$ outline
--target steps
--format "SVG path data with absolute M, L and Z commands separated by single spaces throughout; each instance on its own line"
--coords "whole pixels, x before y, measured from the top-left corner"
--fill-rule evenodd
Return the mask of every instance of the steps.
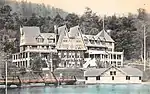
M 83 63 L 83 68 L 87 68 L 88 66 L 92 67 L 96 67 L 97 66 L 96 61 L 96 59 L 95 58 L 91 59 L 89 57 L 89 61 L 88 59 L 84 65 Z

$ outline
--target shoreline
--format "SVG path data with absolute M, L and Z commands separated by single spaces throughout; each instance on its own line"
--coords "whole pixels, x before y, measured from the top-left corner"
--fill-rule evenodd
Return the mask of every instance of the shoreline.
M 16 85 L 13 85 L 9 87 L 8 86 L 8 90 L 10 88 L 24 88 L 37 87 L 48 87 L 46 86 L 51 87 L 58 87 L 62 86 L 60 87 L 64 86 L 62 87 L 67 86 L 78 86 L 79 87 L 86 86 L 91 85 L 89 86 L 100 85 L 150 85 L 150 82 L 144 82 L 140 83 L 133 83 L 135 84 L 131 83 L 108 83 L 94 84 L 81 84 L 67 85 L 60 85 L 56 86 L 51 84 L 47 85 L 40 83 L 42 84 L 25 84 L 19 87 L 15 86 Z M 5 85 L 0 85 L 0 89 L 5 89 Z

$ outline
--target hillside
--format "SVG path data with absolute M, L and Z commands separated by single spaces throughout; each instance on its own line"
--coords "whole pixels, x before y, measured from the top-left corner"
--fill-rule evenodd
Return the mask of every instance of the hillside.
M 0 12 L 0 33 L 3 37 L 4 34 L 3 33 L 4 33 L 10 37 L 8 38 L 17 38 L 19 41 L 19 31 L 21 26 L 36 26 L 40 27 L 42 33 L 43 32 L 49 32 L 54 33 L 54 25 L 57 25 L 58 27 L 63 25 L 67 25 L 68 28 L 78 25 L 82 28 L 82 33 L 86 34 L 95 35 L 100 32 L 103 28 L 103 20 L 101 16 L 99 16 L 95 13 L 89 8 L 87 7 L 83 15 L 79 16 L 77 14 L 64 12 L 63 10 L 55 8 L 50 6 L 46 6 L 43 4 L 40 5 L 24 1 L 20 2 L 12 1 L 13 2 L 8 2 L 8 5 L 1 7 Z M 114 39 L 115 43 L 115 50 L 118 51 L 124 51 L 124 59 L 127 60 L 133 60 L 133 59 L 137 60 L 142 59 L 143 53 L 143 25 L 145 21 L 147 24 L 146 33 L 147 31 L 147 57 L 150 57 L 150 43 L 150 31 L 150 24 L 149 26 L 150 19 L 148 13 L 144 10 L 146 9 L 139 8 L 137 12 L 139 14 L 137 15 L 131 13 L 130 12 L 128 16 L 125 16 L 119 17 L 115 15 L 109 16 L 105 16 L 104 24 L 105 24 L 104 28 L 107 30 L 111 30 L 109 33 L 112 38 Z M 5 46 L 6 49 L 11 48 L 11 50 L 14 50 L 14 44 L 10 43 L 6 43 L 9 47 Z M 2 33 L 1 31 L 2 30 L 7 31 Z M 7 32 L 10 31 L 12 32 Z M 18 48 L 20 47 L 15 47 Z M 11 51 L 14 52 L 16 51 Z
M 21 15 L 25 17 L 29 17 L 32 16 L 33 13 L 38 14 L 40 16 L 44 17 L 51 16 L 49 17 L 53 18 L 59 13 L 63 19 L 64 18 L 69 14 L 63 10 L 58 8 L 55 8 L 49 5 L 47 6 L 44 4 L 39 4 L 28 2 L 27 1 L 27 0 L 22 1 L 20 2 L 13 0 L 5 0 L 10 2 L 5 3 L 11 6 L 12 8 L 12 13 L 16 12 L 21 14 Z

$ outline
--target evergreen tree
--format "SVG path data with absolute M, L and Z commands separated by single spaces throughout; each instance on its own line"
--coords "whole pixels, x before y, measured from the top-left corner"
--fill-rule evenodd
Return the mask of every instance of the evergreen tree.
M 56 25 L 60 26 L 64 24 L 64 19 L 61 17 L 59 13 L 58 13 L 53 20 Z
M 65 22 L 66 24 L 69 28 L 75 26 L 79 24 L 79 19 L 78 15 L 77 15 L 73 13 L 72 14 L 68 14 L 65 19 Z

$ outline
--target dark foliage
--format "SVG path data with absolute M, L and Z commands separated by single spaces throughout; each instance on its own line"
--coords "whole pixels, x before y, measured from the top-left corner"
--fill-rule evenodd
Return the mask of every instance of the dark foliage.
M 12 50 L 10 52 L 12 53 L 16 51 L 18 51 L 17 47 L 19 47 L 19 31 L 20 26 L 36 26 L 40 27 L 42 33 L 43 32 L 54 32 L 54 25 L 61 26 L 65 24 L 70 28 L 70 27 L 78 25 L 82 28 L 82 33 L 95 35 L 100 32 L 103 28 L 102 22 L 102 17 L 99 16 L 95 13 L 89 8 L 86 8 L 85 13 L 79 17 L 78 15 L 70 13 L 64 17 L 62 11 L 57 11 L 55 16 L 48 16 L 48 14 L 51 14 L 56 9 L 52 8 L 48 10 L 45 6 L 46 5 L 36 5 L 36 12 L 31 11 L 29 12 L 27 5 L 30 5 L 30 7 L 35 4 L 25 2 L 21 2 L 22 8 L 21 14 L 20 11 L 15 10 L 15 12 L 12 10 L 15 9 L 7 5 L 2 7 L 0 10 L 0 30 L 2 30 L 5 28 L 7 32 L 6 32 L 10 37 L 8 38 L 16 38 L 17 42 L 13 42 L 5 41 L 4 48 L 3 46 L 5 53 L 8 49 Z M 111 30 L 110 34 L 111 36 L 115 41 L 115 50 L 118 51 L 124 51 L 125 59 L 140 59 L 141 57 L 143 42 L 143 37 L 142 30 L 143 30 L 142 26 L 141 21 L 145 21 L 144 24 L 148 19 L 148 15 L 144 9 L 139 9 L 138 11 L 138 15 L 134 15 L 130 13 L 127 17 L 117 17 L 116 15 L 110 16 L 105 16 L 105 29 L 109 29 Z M 43 14 L 44 15 L 38 14 L 37 10 L 42 10 L 39 12 Z M 13 32 L 8 32 L 8 30 L 12 30 Z M 12 36 L 12 33 L 13 33 L 15 32 L 14 36 Z M 26 15 L 26 13 L 28 13 L 31 15 Z M 149 28 L 147 28 L 147 31 L 149 31 Z M 147 38 L 147 41 L 149 41 L 149 38 Z M 147 49 L 150 45 L 146 45 L 148 46 Z M 17 6 L 17 1 L 16 4 Z M 12 44 L 15 43 L 17 44 Z

